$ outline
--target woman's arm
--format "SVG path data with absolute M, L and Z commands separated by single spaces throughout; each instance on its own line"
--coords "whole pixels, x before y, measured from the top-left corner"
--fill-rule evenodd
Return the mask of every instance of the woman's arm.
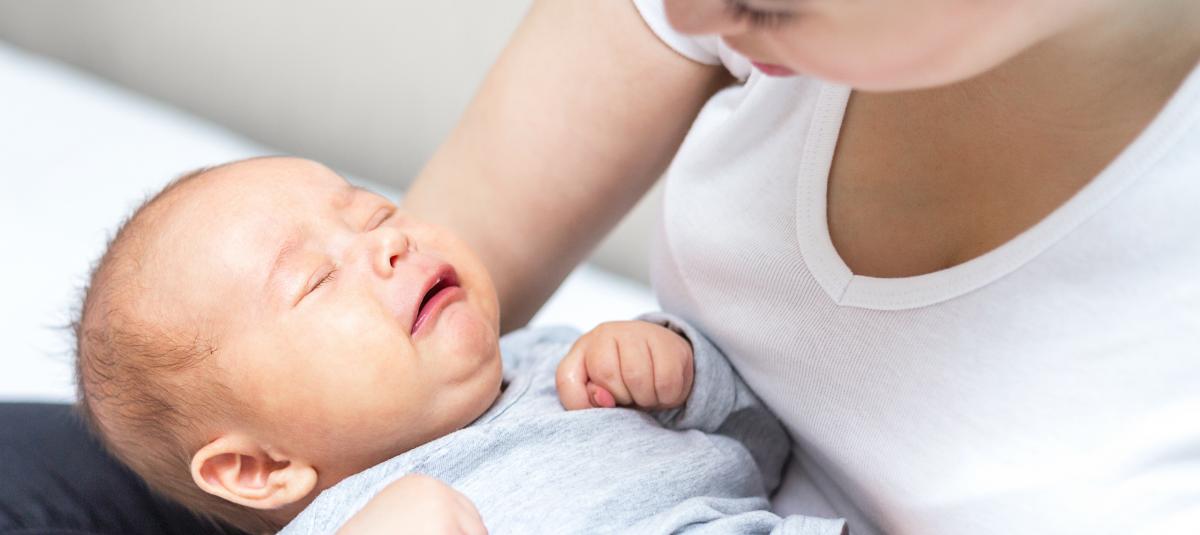
M 460 122 L 411 187 L 403 203 L 407 209 L 458 232 L 480 254 L 495 280 L 502 309 L 502 327 L 505 332 L 523 325 L 569 273 L 662 174 L 702 105 L 715 91 L 732 80 L 722 67 L 698 64 L 674 52 L 651 32 L 629 0 L 537 0 L 484 82 Z

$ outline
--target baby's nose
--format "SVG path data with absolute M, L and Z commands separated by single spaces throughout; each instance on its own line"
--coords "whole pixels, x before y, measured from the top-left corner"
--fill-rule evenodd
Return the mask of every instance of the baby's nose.
M 374 265 L 381 276 L 389 276 L 402 259 L 408 254 L 411 244 L 407 234 L 397 229 L 389 228 L 374 231 L 377 235 Z

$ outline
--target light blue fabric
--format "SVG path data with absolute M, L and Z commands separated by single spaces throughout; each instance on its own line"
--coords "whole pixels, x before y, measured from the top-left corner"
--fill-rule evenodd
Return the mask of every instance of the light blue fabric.
M 788 438 L 774 417 L 761 405 L 720 354 L 704 337 L 672 316 L 655 314 L 642 317 L 684 334 L 692 343 L 696 360 L 693 392 L 684 408 L 652 414 L 628 409 L 593 409 L 565 412 L 559 403 L 555 383 L 555 368 L 579 334 L 565 327 L 524 330 L 505 337 L 501 343 L 505 372 L 505 389 L 495 404 L 470 426 L 405 453 L 351 477 L 325 491 L 280 533 L 288 535 L 333 533 L 387 484 L 411 472 L 429 475 L 447 483 L 472 499 L 491 535 L 547 533 L 695 533 L 836 535 L 842 533 L 844 521 L 795 516 L 782 519 L 770 512 L 767 494 L 778 485 L 789 447 Z

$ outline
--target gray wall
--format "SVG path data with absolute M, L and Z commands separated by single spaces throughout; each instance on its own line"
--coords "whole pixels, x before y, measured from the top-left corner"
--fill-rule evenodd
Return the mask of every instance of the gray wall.
M 284 151 L 311 157 L 356 175 L 401 186 L 408 183 L 448 133 L 531 0 L 325 0 L 214 0 L 192 1 L 117 0 L 0 0 L 0 38 L 29 50 L 66 61 L 139 92 L 174 105 Z M 604 267 L 645 281 L 649 229 L 657 211 L 657 192 L 641 205 L 602 246 L 595 259 Z

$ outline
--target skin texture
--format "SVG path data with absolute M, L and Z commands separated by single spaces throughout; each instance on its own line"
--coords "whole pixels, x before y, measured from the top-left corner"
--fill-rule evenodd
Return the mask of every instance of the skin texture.
M 927 273 L 973 258 L 1020 233 L 1069 198 L 1141 131 L 1200 56 L 1200 3 L 1184 0 L 1121 2 L 1113 0 L 915 0 L 746 0 L 745 6 L 797 15 L 764 28 L 736 15 L 726 0 L 666 0 L 669 20 L 684 32 L 715 32 L 751 58 L 860 88 L 851 97 L 830 182 L 828 214 L 833 242 L 854 273 L 890 277 Z M 537 0 L 455 130 L 414 184 L 404 203 L 414 211 L 456 231 L 480 253 L 496 281 L 507 330 L 523 325 L 570 271 L 661 174 L 705 99 L 730 81 L 723 68 L 692 63 L 658 41 L 628 2 Z M 451 209 L 443 211 L 445 197 L 457 200 Z
M 174 301 L 162 304 L 163 311 L 182 311 L 216 342 L 215 364 L 238 405 L 255 408 L 229 421 L 212 422 L 213 440 L 193 458 L 193 477 L 203 489 L 240 504 L 269 510 L 302 503 L 311 493 L 389 457 L 466 425 L 489 407 L 500 391 L 497 303 L 488 275 L 474 255 L 447 231 L 404 216 L 385 198 L 353 187 L 321 165 L 297 159 L 266 158 L 223 166 L 186 185 L 173 196 L 158 223 L 146 284 L 161 288 Z M 449 265 L 456 270 L 462 293 L 411 336 L 413 314 L 438 266 Z M 291 242 L 288 254 L 276 257 L 283 244 Z
M 234 416 L 201 423 L 212 438 L 192 457 L 192 478 L 201 489 L 235 503 L 265 510 L 281 525 L 295 516 L 318 492 L 355 473 L 470 424 L 493 403 L 501 389 L 498 306 L 488 273 L 467 246 L 448 231 L 405 214 L 380 195 L 353 187 L 320 163 L 292 158 L 263 158 L 224 165 L 180 186 L 157 204 L 140 283 L 171 299 L 155 305 L 157 317 L 171 324 L 199 326 L 217 349 L 210 361 L 232 398 Z M 665 328 L 643 322 L 615 322 L 585 335 L 572 351 L 573 374 L 559 378 L 570 392 L 606 389 L 616 392 L 621 404 L 653 410 L 682 406 L 691 390 L 692 349 L 684 338 Z M 346 526 L 349 534 L 399 526 L 457 533 L 481 533 L 483 525 L 470 501 L 441 482 L 420 476 L 400 479 Z M 410 334 L 418 304 L 443 267 L 453 267 L 461 291 Z M 567 408 L 591 408 L 567 402 Z
M 1108 9 L 1115 0 L 1064 0 L 1049 2 L 1038 0 L 747 0 L 736 2 L 725 0 L 665 0 L 671 25 L 685 34 L 721 34 L 726 43 L 752 60 L 785 66 L 795 71 L 865 90 L 898 90 L 933 87 L 959 81 L 989 70 L 1037 42 Z
M 660 177 L 706 99 L 732 79 L 722 69 L 685 60 L 657 39 L 647 28 L 629 1 L 544 0 L 535 2 L 458 125 L 405 195 L 404 207 L 423 219 L 452 229 L 477 251 L 498 283 L 504 332 L 523 326 L 571 270 Z
M 694 375 L 692 349 L 687 340 L 669 329 L 652 323 L 636 321 L 605 322 L 579 338 L 557 368 L 556 383 L 561 402 L 567 410 L 622 406 L 651 410 L 664 410 L 682 406 L 691 393 Z

